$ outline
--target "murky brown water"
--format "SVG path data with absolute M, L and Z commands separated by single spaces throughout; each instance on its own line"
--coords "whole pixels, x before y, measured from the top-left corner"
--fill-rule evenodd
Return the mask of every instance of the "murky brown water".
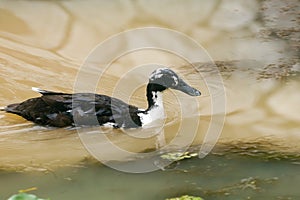
M 81 65 L 92 49 L 98 44 L 112 35 L 132 28 L 148 26 L 158 26 L 183 32 L 202 45 L 213 59 L 223 61 L 216 63 L 223 78 L 226 94 L 226 119 L 220 140 L 221 144 L 242 141 L 266 141 L 268 148 L 285 152 L 299 153 L 300 127 L 299 57 L 299 21 L 296 20 L 298 4 L 293 1 L 282 3 L 278 1 L 252 1 L 246 2 L 230 1 L 222 2 L 216 1 L 177 3 L 137 1 L 81 1 L 0 1 L 0 106 L 22 101 L 39 95 L 31 90 L 31 87 L 38 87 L 49 90 L 72 92 Z M 78 162 L 90 156 L 80 141 L 76 130 L 49 128 L 37 126 L 17 116 L 0 112 L 0 168 L 5 170 L 30 171 L 35 170 L 48 171 L 64 166 L 76 166 Z M 209 64 L 195 64 L 196 68 L 202 72 L 201 78 L 183 59 L 170 53 L 154 50 L 140 50 L 117 58 L 106 71 L 103 63 L 91 63 L 104 72 L 97 85 L 97 92 L 116 96 L 124 100 L 129 97 L 126 91 L 119 89 L 126 85 L 140 84 L 127 101 L 145 109 L 146 103 L 144 91 L 148 73 L 137 72 L 138 76 L 125 76 L 136 67 L 143 64 L 156 63 L 171 67 L 176 70 L 191 84 L 202 91 L 203 95 L 195 100 L 199 105 L 199 115 L 195 116 L 191 113 L 194 119 L 200 118 L 200 124 L 192 144 L 197 145 L 201 144 L 211 121 L 211 95 L 204 80 L 214 76 L 215 72 Z M 134 152 L 141 152 L 156 148 L 157 138 L 153 137 L 146 139 L 132 138 L 118 130 L 105 130 L 108 137 L 113 143 L 122 148 Z M 167 91 L 164 96 L 167 118 L 167 125 L 164 130 L 166 143 L 170 143 L 175 137 L 180 123 L 181 112 L 176 92 Z M 153 43 L 160 42 L 154 37 L 150 37 Z M 209 62 L 204 57 L 198 62 Z M 116 86 L 121 92 L 113 93 Z M 186 51 L 193 53 L 192 47 Z M 160 12 L 163 6 L 166 12 Z M 183 101 L 189 101 L 188 96 Z M 146 36 L 142 40 L 150 39 Z M 125 47 L 131 43 L 124 43 Z M 87 133 L 95 130 L 86 130 Z M 106 149 L 108 156 L 110 151 Z

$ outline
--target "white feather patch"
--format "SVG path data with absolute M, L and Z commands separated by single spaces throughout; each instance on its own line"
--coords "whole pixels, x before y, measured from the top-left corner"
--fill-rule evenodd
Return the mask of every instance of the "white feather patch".
M 109 128 L 115 128 L 113 127 L 117 126 L 117 124 L 112 122 L 108 122 L 101 125 L 101 126 Z
M 165 118 L 165 116 L 163 104 L 163 94 L 160 92 L 153 92 L 153 101 L 155 102 L 153 108 L 149 110 L 146 114 L 142 113 L 138 114 L 140 116 L 142 124 L 142 126 L 149 124 L 157 120 L 160 120 Z
M 40 93 L 44 91 L 44 90 L 41 89 L 36 87 L 32 87 L 31 89 L 36 92 Z

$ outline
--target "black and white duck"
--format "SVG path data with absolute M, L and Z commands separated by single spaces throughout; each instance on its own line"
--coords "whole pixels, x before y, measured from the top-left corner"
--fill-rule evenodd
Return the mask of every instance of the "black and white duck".
M 9 105 L 3 108 L 6 112 L 19 115 L 28 120 L 40 125 L 59 127 L 74 126 L 91 126 L 98 125 L 102 126 L 109 125 L 115 128 L 134 128 L 143 126 L 163 117 L 164 115 L 162 92 L 169 88 L 181 91 L 191 96 L 199 96 L 201 95 L 200 91 L 190 86 L 181 79 L 175 72 L 168 68 L 160 68 L 153 71 L 150 75 L 146 93 L 148 104 L 148 109 L 140 109 L 133 105 L 129 105 L 121 100 L 111 97 L 105 95 L 89 93 L 77 93 L 71 94 L 58 92 L 48 91 L 37 88 L 32 88 L 33 90 L 43 95 L 41 97 L 33 98 L 27 100 L 23 102 Z

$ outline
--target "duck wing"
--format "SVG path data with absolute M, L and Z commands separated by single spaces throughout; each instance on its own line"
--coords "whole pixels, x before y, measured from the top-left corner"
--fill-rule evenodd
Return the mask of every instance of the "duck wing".
M 128 104 L 119 99 L 103 95 L 87 93 L 78 93 L 73 95 L 73 104 L 72 113 L 76 122 L 78 118 L 79 123 L 84 125 L 90 122 L 95 121 L 95 115 L 97 119 L 96 125 L 100 124 L 101 125 L 108 123 L 110 123 L 116 128 L 131 128 L 138 127 L 142 125 L 139 117 L 137 114 L 139 111 L 137 107 Z
M 53 121 L 62 114 L 69 118 L 72 118 L 72 123 L 81 126 L 87 126 L 102 125 L 107 123 L 111 123 L 115 128 L 122 128 L 120 127 L 129 128 L 140 127 L 142 124 L 140 118 L 137 114 L 139 111 L 137 107 L 128 104 L 119 99 L 107 96 L 108 95 L 102 95 L 90 93 L 60 94 L 46 91 L 48 92 L 43 92 L 42 100 L 48 105 L 55 108 L 54 111 L 58 111 L 60 115 L 53 114 L 47 116 L 54 117 Z
M 126 128 L 134 128 L 142 126 L 142 124 L 139 115 L 138 117 L 139 110 L 136 106 L 130 105 L 126 103 L 119 99 L 111 97 L 104 95 L 96 95 L 96 101 L 95 107 L 96 113 L 99 123 L 101 123 L 107 119 L 107 117 L 109 118 L 109 122 L 115 123 L 114 127 L 119 128 L 121 127 Z

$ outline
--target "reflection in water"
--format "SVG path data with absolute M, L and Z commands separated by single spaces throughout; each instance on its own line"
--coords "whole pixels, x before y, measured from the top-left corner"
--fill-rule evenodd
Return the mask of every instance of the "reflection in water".
M 31 86 L 55 91 L 72 92 L 79 67 L 92 49 L 108 37 L 128 29 L 147 26 L 158 26 L 173 29 L 185 33 L 203 46 L 214 60 L 222 60 L 214 63 L 222 76 L 226 92 L 226 120 L 219 143 L 230 145 L 235 142 L 247 142 L 263 138 L 262 143 L 267 145 L 268 150 L 278 150 L 284 154 L 299 152 L 299 125 L 300 101 L 299 66 L 299 20 L 297 16 L 299 5 L 297 0 L 285 1 L 269 0 L 245 2 L 241 1 L 192 1 L 171 3 L 155 1 L 90 1 L 2 1 L 0 5 L 0 107 L 40 95 L 30 91 Z M 131 52 L 115 59 L 106 70 L 105 63 L 89 61 L 90 68 L 105 73 L 98 81 L 98 85 L 84 85 L 89 88 L 96 87 L 96 92 L 115 96 L 141 108 L 146 108 L 145 89 L 148 74 L 139 72 L 139 76 L 125 76 L 136 67 L 143 64 L 156 63 L 173 68 L 191 84 L 202 91 L 203 95 L 198 100 L 200 117 L 190 111 L 190 117 L 201 120 L 199 126 L 195 134 L 192 144 L 199 149 L 211 121 L 211 97 L 218 94 L 218 82 L 212 83 L 212 92 L 208 90 L 205 79 L 214 77 L 217 72 L 211 67 L 212 63 L 204 57 L 192 68 L 186 60 L 171 53 L 147 49 Z M 65 129 L 47 128 L 34 125 L 17 116 L 0 112 L 0 168 L 24 171 L 51 171 L 58 167 L 75 165 L 91 155 L 85 149 L 78 137 L 76 129 Z M 100 141 L 100 137 L 105 137 L 120 148 L 132 152 L 142 152 L 157 151 L 157 137 L 139 138 L 118 130 L 96 130 L 91 129 L 84 132 L 91 138 L 95 137 L 93 142 L 103 145 L 103 153 L 112 153 L 111 148 L 105 148 L 109 142 Z M 184 120 L 178 97 L 180 93 L 168 91 L 164 95 L 164 103 L 167 117 L 164 129 L 164 139 L 167 145 L 175 143 L 171 148 L 182 148 L 185 140 L 176 143 L 177 133 Z M 161 42 L 156 35 L 144 35 L 139 41 L 150 40 L 154 43 Z M 115 90 L 127 85 L 138 85 L 131 94 L 126 90 Z M 113 48 L 122 48 L 134 46 L 125 40 Z M 192 55 L 195 50 L 191 47 L 185 50 Z M 181 137 L 192 136 L 192 132 L 183 133 Z M 87 80 L 94 71 L 86 71 Z M 208 173 L 213 164 L 206 164 Z M 247 155 L 249 147 L 241 151 Z M 262 150 L 260 146 L 251 153 Z M 271 167 L 284 165 L 277 163 Z M 201 77 L 194 71 L 200 71 Z M 186 103 L 190 99 L 183 97 Z M 108 53 L 115 50 L 107 49 Z M 216 159 L 226 159 L 221 156 Z M 248 168 L 247 165 L 238 167 Z

